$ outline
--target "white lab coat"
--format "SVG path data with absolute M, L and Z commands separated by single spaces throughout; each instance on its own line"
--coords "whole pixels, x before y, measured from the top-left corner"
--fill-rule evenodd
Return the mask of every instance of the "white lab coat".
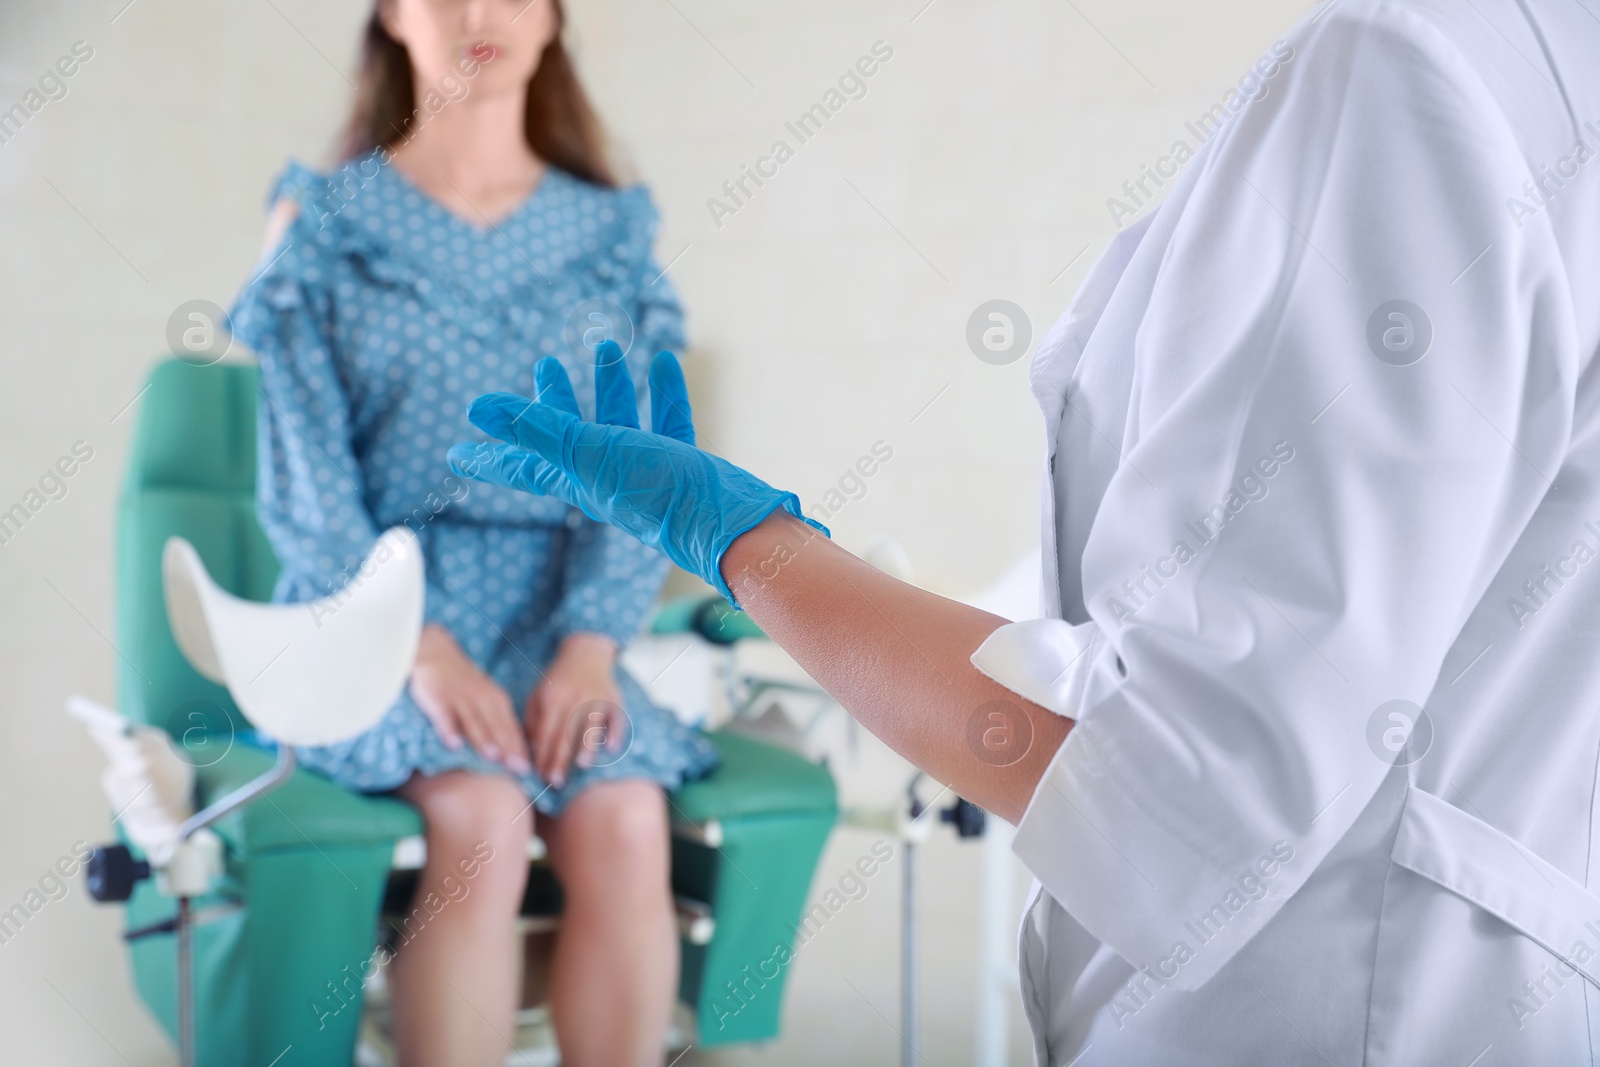
M 1600 386 L 1592 363 L 1600 340 L 1600 9 L 1595 0 L 1343 0 L 1286 36 L 1295 54 L 1175 179 L 1161 208 L 1116 237 L 1036 356 L 1031 379 L 1048 427 L 1046 619 L 1002 627 L 973 659 L 1001 683 L 1077 720 L 1021 819 L 1014 848 L 1040 881 L 1019 938 L 1024 1000 L 1041 1065 L 1589 1064 L 1600 1035 L 1600 831 L 1594 807 L 1600 751 Z M 1432 343 L 1415 363 L 1422 323 L 1373 314 L 1395 299 L 1423 309 Z M 1394 700 L 1424 707 L 1428 726 L 1396 730 Z

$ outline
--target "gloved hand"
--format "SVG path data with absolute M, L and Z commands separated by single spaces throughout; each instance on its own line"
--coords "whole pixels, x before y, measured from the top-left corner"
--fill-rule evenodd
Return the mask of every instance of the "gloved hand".
M 658 353 L 648 372 L 654 432 L 640 430 L 634 391 L 620 348 L 606 340 L 596 350 L 596 422 L 583 422 L 571 384 L 559 360 L 546 357 L 536 367 L 537 402 L 511 393 L 487 393 L 472 402 L 467 416 L 476 427 L 505 443 L 456 444 L 448 454 L 453 468 L 465 477 L 561 499 L 594 519 L 619 527 L 715 587 L 729 602 L 736 602 L 720 571 L 720 560 L 733 541 L 781 507 L 826 535 L 828 529 L 804 516 L 797 496 L 777 490 L 744 470 L 696 448 L 687 392 L 680 366 L 672 353 Z

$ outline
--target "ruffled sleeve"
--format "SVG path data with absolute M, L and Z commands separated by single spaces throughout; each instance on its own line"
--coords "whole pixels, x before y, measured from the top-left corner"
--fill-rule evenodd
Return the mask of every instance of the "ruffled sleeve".
M 635 311 L 635 343 L 647 358 L 664 349 L 680 354 L 686 343 L 683 311 L 676 290 L 667 274 L 663 271 L 654 254 L 659 218 L 648 191 L 640 185 L 620 193 L 625 236 L 620 249 L 628 281 L 637 294 Z
M 274 599 L 291 602 L 326 596 L 346 585 L 380 533 L 370 508 L 363 473 L 356 459 L 349 393 L 333 354 L 336 309 L 333 296 L 339 248 L 327 204 L 326 180 L 299 164 L 292 164 L 272 187 L 269 204 L 288 197 L 301 208 L 276 246 L 267 252 L 237 299 L 231 313 L 233 335 L 256 352 L 261 372 L 258 418 L 257 516 L 282 565 Z M 426 615 L 433 622 L 443 613 L 449 599 L 432 581 L 428 582 Z
M 653 608 L 670 565 L 664 557 L 618 529 L 579 515 L 570 540 L 564 572 L 564 591 L 556 612 L 555 629 L 562 636 L 575 632 L 601 633 L 623 645 L 638 633 Z M 653 250 L 658 218 L 647 189 L 635 187 L 618 192 L 619 230 L 617 240 L 608 250 L 621 292 L 634 294 L 629 313 L 633 317 L 634 339 L 629 355 L 643 424 L 649 426 L 650 415 L 646 374 L 650 359 L 663 348 L 680 354 L 685 344 L 682 312 L 675 289 L 656 263 Z

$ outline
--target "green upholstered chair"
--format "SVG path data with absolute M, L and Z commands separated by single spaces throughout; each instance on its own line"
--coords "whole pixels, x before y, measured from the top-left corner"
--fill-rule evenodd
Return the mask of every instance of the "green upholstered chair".
M 352 1064 L 361 1010 L 329 1010 L 351 996 L 345 978 L 372 957 L 398 842 L 422 833 L 420 813 L 398 798 L 355 794 L 303 769 L 279 789 L 214 826 L 226 845 L 226 874 L 210 897 L 197 901 L 196 972 L 198 1043 L 201 1064 L 252 1067 Z M 219 584 L 245 598 L 268 599 L 279 565 L 255 518 L 254 492 L 258 371 L 245 364 L 192 365 L 174 358 L 157 366 L 143 395 L 119 512 L 117 538 L 117 618 L 120 708 L 130 718 L 163 727 L 181 743 L 195 767 L 201 806 L 265 770 L 272 762 L 224 689 L 200 677 L 182 657 L 168 629 L 161 582 L 161 547 L 174 534 L 190 540 Z M 776 1035 L 786 973 L 753 975 L 780 944 L 789 947 L 817 861 L 838 810 L 829 772 L 792 754 L 739 736 L 712 732 L 725 761 L 715 773 L 674 793 L 673 882 L 678 895 L 708 904 L 716 926 L 708 944 L 684 944 L 679 996 L 696 1014 L 700 1046 L 765 1040 Z M 159 932 L 129 940 L 139 994 L 170 1033 L 175 1022 L 175 948 L 171 935 Z M 145 880 L 126 907 L 130 933 L 170 919 L 175 904 Z

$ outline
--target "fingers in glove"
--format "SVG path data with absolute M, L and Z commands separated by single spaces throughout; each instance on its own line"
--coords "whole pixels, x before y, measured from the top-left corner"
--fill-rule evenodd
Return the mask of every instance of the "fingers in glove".
M 581 423 L 577 417 L 550 405 L 542 404 L 513 393 L 487 393 L 473 400 L 468 409 L 468 418 L 472 424 L 494 438 L 519 445 L 552 460 L 560 461 L 568 428 Z
M 635 387 L 621 348 L 615 342 L 607 340 L 596 347 L 596 423 L 640 428 Z
M 528 450 L 513 445 L 496 442 L 459 443 L 450 449 L 446 456 L 456 473 L 474 480 L 532 491 L 540 465 L 549 466 Z
M 570 379 L 562 363 L 556 357 L 544 357 L 536 366 L 536 388 L 538 401 L 576 417 L 581 417 L 581 411 Z
M 537 459 L 524 449 L 496 442 L 463 442 L 451 447 L 447 453 L 447 459 L 454 472 L 469 479 L 503 485 L 519 485 L 528 478 L 527 466 Z
M 649 380 L 653 429 L 655 433 L 692 445 L 696 442 L 687 388 L 680 364 L 672 352 L 662 351 L 653 358 L 649 373 Z
M 483 483 L 507 486 L 538 495 L 550 496 L 574 506 L 582 506 L 576 495 L 571 481 L 561 469 L 526 450 L 513 445 L 483 442 L 456 444 L 447 454 L 452 469 L 461 475 Z

